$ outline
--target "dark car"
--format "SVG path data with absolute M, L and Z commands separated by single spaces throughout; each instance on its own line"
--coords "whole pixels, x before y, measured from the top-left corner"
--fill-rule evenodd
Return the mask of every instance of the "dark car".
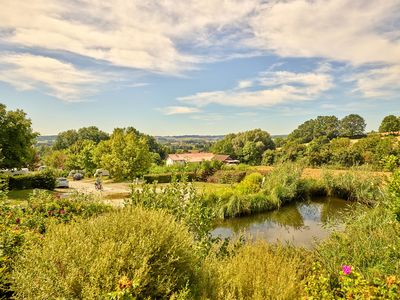
M 81 173 L 76 173 L 72 175 L 73 179 L 73 180 L 78 181 L 76 180 L 80 180 L 84 178 L 84 175 Z

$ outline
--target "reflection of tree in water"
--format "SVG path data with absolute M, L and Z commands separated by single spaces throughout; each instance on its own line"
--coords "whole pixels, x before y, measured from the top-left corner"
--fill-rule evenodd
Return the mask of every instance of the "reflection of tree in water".
M 325 224 L 333 222 L 337 223 L 342 223 L 354 204 L 354 203 L 340 199 L 336 198 L 325 198 L 322 200 L 316 200 L 319 202 L 323 203 L 322 209 L 321 212 L 321 221 L 324 225 Z
M 276 227 L 273 225 L 284 226 L 294 227 L 292 228 L 298 229 L 304 226 L 303 218 L 296 205 L 294 204 L 289 204 L 277 210 L 269 212 L 256 214 L 249 216 L 225 220 L 218 226 L 227 227 L 237 233 L 241 231 L 245 231 L 251 226 L 255 226 L 260 225 L 268 227 Z

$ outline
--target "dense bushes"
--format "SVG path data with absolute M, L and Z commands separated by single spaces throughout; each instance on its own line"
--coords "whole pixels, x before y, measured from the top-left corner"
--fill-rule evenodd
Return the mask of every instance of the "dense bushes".
M 57 199 L 48 192 L 40 192 L 32 194 L 25 207 L 13 206 L 7 203 L 4 192 L 0 192 L 0 298 L 12 295 L 12 290 L 9 289 L 10 281 L 9 275 L 13 268 L 13 264 L 17 256 L 21 253 L 23 245 L 29 240 L 33 238 L 38 238 L 45 234 L 49 223 L 67 223 L 79 217 L 88 218 L 108 211 L 111 208 L 95 201 L 91 197 L 79 194 L 74 195 L 66 199 Z
M 144 181 L 147 183 L 156 183 L 154 182 L 161 183 L 169 183 L 175 180 L 182 181 L 180 180 L 185 180 L 192 181 L 196 178 L 196 174 L 193 172 L 185 172 L 183 173 L 175 173 L 155 174 L 148 174 L 143 176 Z
M 241 181 L 246 175 L 246 171 L 236 170 L 220 170 L 216 172 L 212 175 L 213 176 L 208 177 L 207 182 L 214 183 L 219 183 L 226 184 L 237 183 Z
M 203 298 L 220 299 L 255 299 L 259 300 L 270 299 L 294 299 L 298 298 L 303 270 L 304 258 L 300 251 L 290 247 L 276 246 L 272 246 L 264 242 L 259 241 L 254 244 L 248 244 L 237 250 L 234 254 L 223 258 L 210 255 L 206 260 L 204 268 L 209 272 L 211 278 L 208 278 L 207 286 L 203 290 L 206 294 Z
M 87 221 L 78 222 L 73 225 L 63 225 L 51 226 L 42 242 L 26 251 L 17 262 L 13 276 L 16 297 L 35 299 L 61 298 L 76 299 L 135 299 L 131 296 L 143 299 L 168 299 L 181 293 L 188 294 L 189 287 L 195 286 L 199 261 L 193 245 L 193 237 L 184 225 L 178 223 L 170 216 L 162 212 L 148 211 L 140 208 L 118 211 Z M 122 298 L 126 295 L 132 298 Z
M 36 189 L 34 188 L 41 189 L 54 190 L 56 181 L 55 175 L 51 172 L 38 172 L 36 173 L 32 173 L 24 175 L 7 176 L 3 177 L 7 186 L 9 190 Z
M 328 196 L 333 196 L 366 204 L 374 204 L 383 200 L 383 192 L 382 188 L 383 178 L 373 175 L 369 172 L 353 170 L 347 172 L 335 175 L 331 172 L 326 172 L 323 176 L 323 182 Z

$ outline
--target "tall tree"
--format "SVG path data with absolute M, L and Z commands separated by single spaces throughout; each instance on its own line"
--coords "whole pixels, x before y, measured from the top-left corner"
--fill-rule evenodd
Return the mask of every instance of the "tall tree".
M 100 142 L 94 152 L 94 161 L 100 166 L 109 170 L 112 176 L 118 179 L 124 179 L 122 178 L 132 179 L 145 173 L 150 167 L 152 160 L 152 155 L 149 150 L 148 141 L 145 136 L 139 135 L 133 131 L 124 129 L 117 128 L 114 131 L 109 140 Z
M 25 167 L 33 161 L 35 154 L 33 146 L 36 138 L 38 134 L 34 132 L 31 127 L 31 120 L 27 118 L 25 113 L 21 110 L 7 111 L 6 106 L 0 103 L 0 168 L 16 168 Z
M 356 114 L 351 114 L 347 116 L 340 120 L 340 136 L 352 138 L 352 137 L 363 136 L 365 133 L 365 129 L 366 125 L 365 121 L 360 115 Z
M 397 117 L 393 115 L 388 115 L 383 119 L 379 128 L 379 132 L 395 132 L 400 131 L 400 117 Z

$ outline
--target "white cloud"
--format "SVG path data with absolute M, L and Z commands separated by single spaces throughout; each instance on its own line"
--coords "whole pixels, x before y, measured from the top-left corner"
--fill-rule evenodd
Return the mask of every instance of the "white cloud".
M 95 85 L 102 83 L 106 81 L 103 77 L 92 72 L 78 69 L 72 65 L 52 58 L 28 54 L 4 53 L 0 55 L 0 80 L 8 83 L 20 90 L 28 90 L 39 89 L 44 87 L 48 94 L 67 101 L 79 101 L 86 95 L 91 94 L 94 90 Z
M 0 15 L 0 30 L 9 32 L 0 36 L 1 41 L 15 45 L 52 50 L 60 50 L 108 62 L 114 65 L 174 74 L 193 67 L 201 58 L 194 55 L 185 53 L 177 48 L 179 42 L 188 43 L 197 47 L 207 47 L 212 45 L 212 41 L 223 40 L 218 36 L 237 36 L 247 21 L 247 17 L 257 5 L 257 0 L 251 0 L 244 3 L 240 0 L 210 1 L 201 1 L 191 0 L 178 2 L 173 0 L 158 1 L 124 0 L 117 0 L 110 2 L 94 0 L 77 0 L 73 1 L 55 0 L 50 2 L 45 0 L 20 1 L 10 0 L 2 0 Z
M 248 0 L 200 1 L 196 0 L 178 1 L 173 0 L 153 1 L 131 0 L 115 0 L 111 2 L 95 0 L 34 0 L 26 1 L 2 0 L 0 14 L 0 42 L 8 48 L 20 47 L 26 52 L 57 54 L 61 53 L 88 59 L 107 65 L 175 75 L 197 68 L 199 64 L 272 53 L 282 57 L 305 57 L 344 62 L 354 67 L 379 64 L 385 66 L 356 74 L 353 80 L 365 97 L 380 97 L 397 90 L 399 84 L 396 80 L 400 63 L 400 0 L 373 1 L 357 0 Z M 271 105 L 285 101 L 297 101 L 311 98 L 326 88 L 329 65 L 325 65 L 325 70 L 315 70 L 317 74 L 277 73 L 272 67 L 265 75 L 267 83 L 255 82 L 248 80 L 239 82 L 236 90 L 194 94 L 192 101 L 228 104 L 228 97 L 233 104 L 243 106 L 246 101 L 252 105 Z M 56 96 L 75 100 L 79 77 L 84 81 L 99 82 L 98 76 L 63 62 L 59 62 L 76 75 L 69 86 L 48 78 L 33 78 L 15 70 L 10 75 L 3 71 L 0 79 L 23 88 L 37 88 L 37 82 L 45 83 Z M 258 85 L 259 91 L 250 91 L 252 85 Z M 304 88 L 292 84 L 290 76 Z M 20 62 L 11 62 L 10 65 L 27 64 Z M 388 88 L 393 83 L 396 88 Z M 29 66 L 37 71 L 37 67 Z
M 255 37 L 248 41 L 249 45 L 271 51 L 281 56 L 288 57 L 320 57 L 340 61 L 345 61 L 355 65 L 380 62 L 385 63 L 399 63 L 400 59 L 399 23 L 400 9 L 400 2 L 396 0 L 375 1 L 355 0 L 294 0 L 290 1 L 271 1 L 264 5 L 250 22 Z
M 354 91 L 361 92 L 364 97 L 369 98 L 375 98 L 390 97 L 394 95 L 399 95 L 400 91 L 400 64 L 396 65 L 378 68 L 373 68 L 366 71 L 357 73 L 353 75 L 346 80 L 350 81 L 354 81 L 357 87 Z
M 197 113 L 201 111 L 199 109 L 195 107 L 179 106 L 170 106 L 168 107 L 167 107 L 160 109 L 165 115 L 187 114 Z
M 235 88 L 230 90 L 224 91 L 201 92 L 193 95 L 178 98 L 178 100 L 192 105 L 203 106 L 213 103 L 223 105 L 245 107 L 267 106 L 272 106 L 283 103 L 289 103 L 295 101 L 302 101 L 313 100 L 322 93 L 333 87 L 333 80 L 331 76 L 322 72 L 308 73 L 296 73 L 284 71 L 268 71 L 260 74 L 258 78 L 253 79 L 249 82 L 257 83 L 256 90 L 250 90 L 251 85 L 246 88 L 244 87 L 240 89 Z

